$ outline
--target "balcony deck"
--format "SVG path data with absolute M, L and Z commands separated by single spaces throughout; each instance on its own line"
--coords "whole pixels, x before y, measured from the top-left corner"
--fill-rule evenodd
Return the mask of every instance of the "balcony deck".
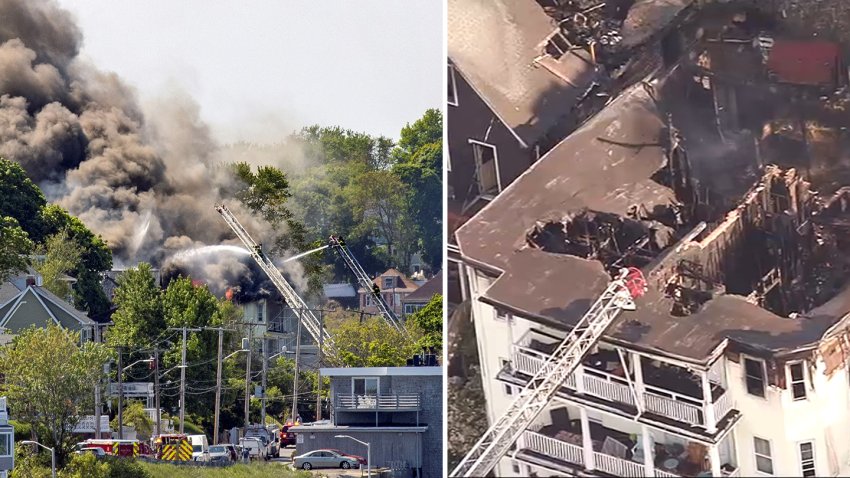
M 421 411 L 421 400 L 419 394 L 410 394 L 406 395 L 336 395 L 335 406 L 337 411 L 354 412 L 367 412 L 384 411 L 389 412 L 396 411 L 400 412 L 409 411 Z
M 642 399 L 646 413 L 692 426 L 706 427 L 706 408 L 703 400 L 701 384 L 698 377 L 684 370 L 670 366 L 654 366 L 644 359 L 641 369 L 644 380 L 644 391 Z M 608 349 L 586 357 L 583 361 L 582 383 L 577 383 L 577 374 L 572 374 L 565 383 L 567 389 L 632 407 L 636 407 L 635 399 L 617 353 Z M 558 345 L 557 341 L 544 342 L 535 338 L 540 335 L 530 331 L 514 347 L 512 367 L 514 371 L 529 378 L 539 371 L 546 359 Z M 710 382 L 715 425 L 723 424 L 730 413 L 735 412 L 730 396 L 718 383 Z
M 582 434 L 579 420 L 570 420 L 564 424 L 544 426 L 537 431 L 526 430 L 519 441 L 516 458 L 531 463 L 555 468 L 580 470 L 586 468 Z M 609 475 L 626 477 L 639 476 L 647 476 L 642 456 L 634 454 L 640 452 L 636 446 L 639 438 L 590 421 L 590 432 L 593 449 L 594 469 Z M 652 475 L 660 478 L 692 476 L 711 477 L 711 472 L 706 469 L 705 449 L 697 445 L 688 449 L 680 444 L 655 443 Z M 729 464 L 725 464 L 721 467 L 723 477 L 737 476 L 738 472 L 737 468 Z

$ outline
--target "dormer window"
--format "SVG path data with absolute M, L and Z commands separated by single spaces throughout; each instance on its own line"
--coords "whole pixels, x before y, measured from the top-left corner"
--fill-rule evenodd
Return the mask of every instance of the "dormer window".
M 390 289 L 394 287 L 394 277 L 384 277 L 383 282 L 383 289 Z

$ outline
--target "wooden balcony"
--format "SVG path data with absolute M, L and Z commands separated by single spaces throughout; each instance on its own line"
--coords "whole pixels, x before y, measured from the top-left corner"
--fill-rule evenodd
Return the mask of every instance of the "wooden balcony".
M 677 367 L 668 366 L 656 367 L 643 360 L 642 365 L 643 392 L 640 398 L 645 411 L 687 424 L 709 428 L 706 419 L 710 406 L 715 420 L 714 425 L 721 422 L 734 407 L 731 398 L 725 389 L 717 383 L 710 381 L 712 402 L 707 405 L 703 398 L 702 388 L 697 376 Z M 580 368 L 567 379 L 564 386 L 571 391 L 631 406 L 637 407 L 635 394 L 630 386 L 615 351 L 603 350 L 597 354 L 586 357 Z M 529 377 L 535 375 L 558 344 L 558 340 L 530 330 L 515 343 L 512 358 L 513 371 Z M 636 377 L 630 377 L 634 385 Z

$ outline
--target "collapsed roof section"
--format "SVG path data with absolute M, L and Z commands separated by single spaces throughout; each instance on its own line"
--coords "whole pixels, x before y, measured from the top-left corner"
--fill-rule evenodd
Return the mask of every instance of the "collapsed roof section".
M 842 258 L 848 250 L 840 230 L 850 226 L 850 195 L 844 190 L 825 203 L 794 170 L 767 166 L 760 178 L 731 211 L 718 217 L 699 215 L 686 150 L 655 98 L 657 88 L 645 83 L 633 86 L 557 146 L 456 233 L 464 259 L 498 278 L 480 300 L 501 309 L 561 329 L 572 327 L 608 283 L 612 269 L 630 264 L 643 268 L 651 289 L 637 301 L 638 310 L 624 315 L 609 330 L 608 339 L 702 364 L 728 339 L 748 350 L 779 354 L 814 346 L 850 309 L 850 290 L 842 282 L 850 268 Z

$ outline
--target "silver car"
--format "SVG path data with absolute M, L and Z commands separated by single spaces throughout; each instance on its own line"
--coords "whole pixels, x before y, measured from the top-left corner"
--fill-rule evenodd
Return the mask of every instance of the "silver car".
M 344 455 L 334 450 L 322 449 L 324 450 L 316 450 L 293 458 L 293 463 L 294 467 L 309 470 L 313 468 L 340 468 L 347 469 L 360 466 L 360 461 L 357 457 Z
M 221 463 L 230 463 L 232 460 L 231 452 L 226 446 L 222 445 L 212 445 L 209 450 L 209 454 L 210 462 Z

